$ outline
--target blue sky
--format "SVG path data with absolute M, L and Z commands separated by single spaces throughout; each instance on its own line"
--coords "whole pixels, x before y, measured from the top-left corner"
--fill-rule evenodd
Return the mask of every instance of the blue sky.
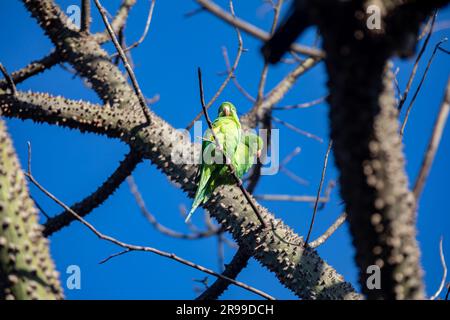
M 196 8 L 194 1 L 157 1 L 150 31 L 145 41 L 133 51 L 136 76 L 146 96 L 160 95 L 161 99 L 152 109 L 176 128 L 184 128 L 200 110 L 196 72 L 197 65 L 202 67 L 207 100 L 224 80 L 218 73 L 225 70 L 221 47 L 226 46 L 232 60 L 236 52 L 237 42 L 234 30 L 206 12 L 187 19 L 184 14 Z M 68 275 L 64 272 L 70 264 L 81 267 L 81 290 L 64 290 L 68 299 L 191 299 L 197 295 L 193 288 L 202 286 L 192 280 L 204 278 L 204 274 L 170 260 L 147 253 L 129 253 L 100 266 L 99 261 L 121 249 L 98 239 L 79 223 L 74 223 L 51 237 L 51 250 L 64 286 Z M 23 166 L 27 160 L 26 142 L 31 140 L 33 147 L 33 172 L 38 180 L 67 204 L 72 204 L 96 189 L 115 168 L 129 149 L 123 143 L 98 136 L 15 119 L 6 121 L 16 149 Z M 218 271 L 217 238 L 193 241 L 177 240 L 158 233 L 142 216 L 125 182 L 112 197 L 86 218 L 100 230 L 126 242 L 157 247 Z M 263 177 L 255 194 L 280 193 L 298 195 L 315 195 L 327 146 L 328 128 L 327 106 L 323 104 L 308 109 L 275 112 L 276 116 L 325 139 L 323 144 L 280 126 L 280 159 L 299 146 L 302 152 L 287 165 L 289 169 L 308 181 L 309 185 L 300 185 L 283 174 Z M 450 129 L 446 128 L 430 175 L 419 205 L 418 232 L 427 291 L 432 294 L 438 287 L 442 273 L 438 250 L 439 237 L 443 234 L 445 252 L 450 255 L 448 190 L 450 151 Z M 449 56 L 438 52 L 412 111 L 404 138 L 408 176 L 414 182 L 439 107 L 450 68 Z M 11 72 L 50 52 L 52 45 L 19 0 L 0 1 L 1 40 L 0 60 Z M 191 201 L 147 161 L 140 164 L 133 174 L 149 210 L 164 224 L 179 231 L 188 232 L 179 211 L 180 205 L 190 207 Z M 83 81 L 58 66 L 17 86 L 19 90 L 30 90 L 100 103 L 94 92 L 84 86 Z M 357 287 L 357 275 L 348 228 L 344 225 L 318 250 L 322 257 Z M 249 50 L 243 54 L 236 74 L 241 84 L 255 96 L 263 63 L 259 51 L 262 42 L 244 34 L 244 47 Z M 284 105 L 310 101 L 326 94 L 326 75 L 322 64 L 301 78 L 280 105 Z M 291 299 L 296 297 L 280 284 L 273 275 L 252 259 L 238 279 L 281 299 Z M 302 235 L 306 234 L 312 211 L 312 204 L 281 202 L 262 202 L 274 213 Z M 235 1 L 236 14 L 266 30 L 270 28 L 272 15 L 261 1 Z M 144 27 L 149 5 L 148 1 L 140 1 L 132 10 L 125 36 L 130 43 L 138 39 Z M 312 237 L 320 235 L 343 210 L 335 187 L 330 203 L 318 214 Z M 252 105 L 230 83 L 219 100 L 232 100 L 242 114 Z M 413 86 L 413 91 L 435 44 L 449 34 L 448 29 L 433 33 Z M 281 64 L 270 68 L 266 88 L 272 88 L 294 65 Z M 414 59 L 393 62 L 400 68 L 398 78 L 401 88 L 405 87 Z M 32 194 L 50 215 L 57 214 L 61 209 L 31 186 Z M 228 299 L 256 298 L 253 294 L 236 287 L 231 287 L 222 297 Z M 338 178 L 332 155 L 325 182 Z M 103 0 L 104 4 L 112 14 L 121 2 Z M 449 9 L 439 12 L 437 24 L 450 19 Z M 93 30 L 104 30 L 100 18 L 95 12 Z M 314 32 L 309 32 L 300 39 L 301 43 L 312 44 Z M 192 220 L 199 226 L 204 226 L 200 209 Z M 225 262 L 231 259 L 235 249 L 225 246 Z M 79 2 L 72 0 L 56 1 L 64 8 Z M 216 2 L 225 8 L 228 1 L 221 0 Z

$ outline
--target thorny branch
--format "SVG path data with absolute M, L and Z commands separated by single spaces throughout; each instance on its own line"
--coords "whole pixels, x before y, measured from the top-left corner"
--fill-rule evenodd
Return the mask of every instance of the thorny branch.
M 104 234 L 99 231 L 91 224 L 84 219 L 64 203 L 51 193 L 44 188 L 34 177 L 31 172 L 31 163 L 29 162 L 28 170 L 25 174 L 30 181 L 47 196 L 64 209 L 69 212 L 99 238 L 114 244 L 125 249 L 126 250 L 114 255 L 116 256 L 133 251 L 139 251 L 150 252 L 176 261 L 190 267 L 230 282 L 237 286 L 238 286 L 263 297 L 270 300 L 274 300 L 273 297 L 263 292 L 248 285 L 222 275 L 202 266 L 180 257 L 174 254 L 159 250 L 152 247 L 128 244 L 110 236 Z M 29 147 L 29 158 L 31 154 L 31 147 Z
M 119 77 L 117 82 L 113 81 L 117 74 L 116 69 L 111 69 L 112 76 L 104 78 L 98 75 L 102 72 L 95 61 L 90 67 L 83 58 L 90 55 L 103 58 L 102 54 L 88 36 L 80 41 L 81 47 L 72 46 L 78 39 L 69 32 L 62 32 L 57 36 L 53 35 L 55 30 L 64 31 L 64 27 L 58 29 L 59 21 L 65 17 L 56 8 L 46 27 L 43 22 L 50 16 L 46 10 L 52 7 L 52 2 L 45 0 L 40 5 L 37 1 L 25 0 L 26 5 L 44 28 L 57 47 L 57 51 L 64 52 L 63 59 L 74 65 L 82 77 L 97 80 L 93 84 L 96 91 L 107 104 L 104 108 L 82 102 L 78 103 L 65 99 L 56 99 L 50 96 L 18 92 L 16 97 L 8 96 L 0 89 L 0 105 L 5 116 L 10 116 L 34 119 L 90 132 L 105 134 L 109 137 L 118 138 L 129 144 L 132 150 L 137 149 L 150 159 L 165 173 L 180 184 L 191 195 L 193 188 L 192 183 L 184 180 L 190 178 L 195 170 L 195 166 L 182 166 L 174 165 L 169 153 L 174 147 L 173 142 L 163 144 L 156 135 L 162 132 L 165 138 L 172 133 L 172 128 L 152 113 L 148 113 L 153 123 L 151 128 L 142 128 L 142 117 L 122 110 L 121 106 L 128 105 L 130 109 L 139 102 L 129 94 L 131 91 Z M 336 272 L 323 262 L 323 270 L 333 276 L 321 286 L 317 286 L 318 280 L 308 281 L 307 277 L 300 274 L 292 279 L 302 279 L 297 285 L 290 277 L 283 278 L 283 274 L 291 275 L 298 269 L 289 263 L 283 273 L 278 267 L 279 263 L 271 260 L 283 256 L 272 253 L 274 249 L 280 248 L 281 244 L 276 244 L 275 248 L 266 245 L 265 235 L 253 230 L 251 224 L 239 221 L 242 217 L 252 219 L 249 215 L 238 213 L 232 208 L 239 208 L 238 201 L 231 200 L 236 191 L 232 187 L 229 195 L 224 195 L 225 187 L 221 187 L 215 194 L 207 206 L 213 216 L 226 226 L 242 246 L 256 248 L 254 256 L 278 275 L 280 280 L 297 293 L 305 297 L 347 296 L 354 297 L 353 289 L 341 280 L 336 281 Z M 310 261 L 315 265 L 322 261 L 313 250 L 300 251 L 302 264 L 299 270 L 308 270 L 302 262 Z M 288 238 L 297 236 L 281 223 L 272 223 L 272 218 L 264 208 L 257 206 L 264 212 L 267 219 L 276 227 L 277 231 L 287 232 Z M 289 245 L 286 249 L 287 256 L 295 265 L 300 264 L 293 256 Z M 115 100 L 122 95 L 130 98 L 130 103 L 125 103 L 121 100 Z M 124 7 L 131 8 L 135 1 L 124 1 Z M 333 291 L 330 287 L 331 282 L 341 287 Z M 103 70 L 109 70 L 109 64 L 102 61 Z M 54 101 L 61 107 L 55 109 Z M 83 55 L 79 52 L 83 50 L 87 50 Z M 269 250 L 264 253 L 259 249 Z M 88 45 L 82 46 L 84 40 Z M 189 143 L 187 151 L 192 147 Z M 246 204 L 243 209 L 249 209 Z M 325 272 L 319 278 L 325 277 Z
M 93 0 L 98 9 L 100 13 L 109 35 L 120 57 L 129 76 L 143 112 L 146 119 L 149 124 L 150 122 L 150 117 L 148 113 L 148 109 L 147 105 L 146 100 L 141 90 L 136 78 L 133 70 L 129 63 L 125 53 L 122 47 L 118 41 L 113 29 L 106 16 L 106 12 L 104 8 L 100 4 L 99 0 Z

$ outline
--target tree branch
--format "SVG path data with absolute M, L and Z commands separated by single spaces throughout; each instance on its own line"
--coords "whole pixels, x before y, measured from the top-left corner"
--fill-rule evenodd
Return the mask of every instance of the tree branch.
M 121 184 L 132 172 L 135 168 L 142 160 L 142 156 L 132 150 L 121 162 L 117 169 L 91 194 L 82 200 L 71 206 L 71 209 L 76 212 L 81 216 L 85 216 L 101 205 L 103 203 L 114 193 Z M 44 225 L 43 235 L 47 237 L 67 226 L 77 219 L 68 211 L 63 211 L 57 215 L 48 219 Z
M 109 61 L 106 53 L 98 47 L 98 43 L 88 38 L 73 38 L 70 32 L 57 45 L 64 48 L 67 59 L 82 75 L 90 80 L 99 96 L 107 102 L 107 106 L 100 108 L 85 108 L 86 103 L 80 104 L 80 110 L 76 111 L 71 108 L 61 107 L 65 115 L 70 114 L 67 118 L 51 110 L 46 110 L 50 115 L 50 120 L 39 111 L 39 119 L 55 123 L 59 119 L 68 121 L 58 123 L 65 126 L 82 127 L 87 130 L 118 138 L 129 144 L 132 149 L 138 150 L 173 181 L 179 183 L 180 187 L 190 195 L 194 195 L 196 186 L 194 182 L 197 167 L 187 160 L 194 152 L 194 146 L 186 137 L 150 111 L 151 126 L 142 127 L 142 117 L 130 111 L 129 107 L 138 106 L 138 102 L 133 91 L 124 80 L 119 70 Z M 255 251 L 254 257 L 275 274 L 281 282 L 299 296 L 308 299 L 357 299 L 361 298 L 347 282 L 312 249 L 303 250 L 301 238 L 261 206 L 256 205 L 273 228 L 269 234 L 256 229 L 257 222 L 255 215 L 238 188 L 234 186 L 221 186 L 216 189 L 207 205 L 210 214 L 229 230 L 235 240 L 242 246 Z M 52 39 L 58 40 L 61 24 L 53 21 L 57 17 L 62 20 L 60 11 L 48 0 L 26 0 L 26 5 Z M 5 102 L 10 106 L 17 102 L 0 94 L 0 106 L 7 108 L 10 115 L 24 115 L 22 110 L 12 110 L 1 103 Z M 31 118 L 30 109 L 36 114 L 36 104 L 19 102 L 28 109 L 27 118 Z
M 0 187 L 1 191 L 0 196 L 0 295 L 0 300 L 31 299 L 62 299 L 63 295 L 58 274 L 49 252 L 49 243 L 42 235 L 37 213 L 27 187 L 25 178 L 3 120 L 0 120 Z
M 251 257 L 251 253 L 243 248 L 239 247 L 238 251 L 236 252 L 231 261 L 226 267 L 222 275 L 228 278 L 235 279 L 240 272 L 248 265 L 248 261 Z M 224 293 L 231 283 L 228 281 L 221 278 L 218 278 L 215 282 L 196 298 L 196 300 L 216 300 Z
M 266 41 L 270 38 L 270 34 L 247 22 L 239 18 L 235 19 L 228 13 L 211 1 L 207 0 L 194 0 L 202 7 L 225 22 L 233 26 L 237 27 L 243 31 L 261 40 Z M 293 44 L 291 47 L 292 51 L 297 53 L 302 54 L 313 57 L 321 58 L 324 56 L 323 52 L 317 49 L 307 47 L 297 44 Z
M 413 188 L 413 192 L 417 201 L 419 199 L 425 185 L 425 183 L 431 169 L 432 164 L 439 146 L 440 142 L 446 123 L 449 114 L 450 108 L 450 77 L 447 82 L 446 88 L 443 100 L 437 117 L 433 129 L 432 134 L 429 141 L 427 149 L 425 154 L 417 177 Z
M 39 60 L 34 61 L 30 63 L 30 64 L 19 70 L 15 71 L 11 73 L 11 77 L 15 84 L 18 84 L 31 77 L 40 73 L 47 69 L 49 69 L 60 62 L 61 62 L 59 55 L 55 50 L 53 52 Z M 4 89 L 7 88 L 7 82 L 1 79 L 0 84 L 0 89 Z
M 25 174 L 33 184 L 51 199 L 63 208 L 70 213 L 100 239 L 110 242 L 127 250 L 114 255 L 114 256 L 133 251 L 139 251 L 150 252 L 176 261 L 190 267 L 225 280 L 245 289 L 261 296 L 267 299 L 273 300 L 274 298 L 267 294 L 261 291 L 243 283 L 224 276 L 202 266 L 177 256 L 175 254 L 162 251 L 152 247 L 128 244 L 112 237 L 104 234 L 99 231 L 92 225 L 48 191 L 37 181 L 31 173 L 31 169 L 29 166 L 29 171 Z

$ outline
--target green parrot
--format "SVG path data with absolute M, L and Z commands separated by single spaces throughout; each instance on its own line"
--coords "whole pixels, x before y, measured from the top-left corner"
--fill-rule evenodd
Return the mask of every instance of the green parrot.
M 241 139 L 234 155 L 231 160 L 237 176 L 241 178 L 245 175 L 255 162 L 255 156 L 260 157 L 263 147 L 263 140 L 258 136 L 252 133 L 241 133 Z M 203 203 L 207 201 L 214 190 L 218 185 L 225 184 L 231 184 L 235 182 L 234 178 L 230 174 L 227 166 L 223 166 L 218 175 L 214 179 L 210 179 L 205 193 L 205 197 Z
M 239 178 L 242 178 L 246 172 L 250 169 L 255 162 L 255 157 L 260 158 L 263 147 L 263 140 L 257 135 L 249 132 L 241 133 L 241 141 L 232 160 L 232 163 L 234 167 L 236 174 Z
M 185 221 L 188 221 L 198 206 L 206 201 L 209 197 L 211 190 L 210 184 L 216 185 L 214 180 L 220 178 L 226 171 L 226 165 L 220 162 L 224 158 L 216 153 L 216 145 L 214 142 L 214 137 L 209 128 L 205 133 L 202 144 L 202 162 L 199 171 L 200 178 L 192 207 Z M 241 140 L 241 127 L 237 113 L 236 107 L 231 102 L 223 102 L 220 106 L 218 112 L 218 116 L 211 125 L 217 138 L 225 153 L 229 159 L 233 159 L 236 150 Z M 216 159 L 216 155 L 221 157 Z

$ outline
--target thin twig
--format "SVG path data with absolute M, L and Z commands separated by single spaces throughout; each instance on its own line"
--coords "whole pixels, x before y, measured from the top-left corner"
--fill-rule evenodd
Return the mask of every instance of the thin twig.
M 323 166 L 320 183 L 318 188 L 316 200 L 314 206 L 313 214 L 311 220 L 310 226 L 304 244 L 305 249 L 308 245 L 308 243 L 313 227 L 320 197 L 325 177 L 328 162 L 328 158 L 332 147 L 332 140 L 330 140 L 326 153 Z
M 298 147 L 295 147 L 293 151 L 288 154 L 282 161 L 280 165 L 281 166 L 285 166 L 295 157 L 299 154 L 300 154 L 301 150 L 302 150 L 301 147 L 297 146 Z
M 403 136 L 406 125 L 413 105 L 423 84 L 430 67 L 436 53 L 441 44 L 447 41 L 449 39 L 445 38 L 443 39 L 437 43 L 427 64 L 426 68 L 424 72 L 417 88 L 410 102 L 406 112 L 405 117 L 402 124 L 400 132 L 400 135 Z
M 123 0 L 117 12 L 111 22 L 111 26 L 115 33 L 118 33 L 122 29 L 123 29 L 127 21 L 130 12 L 132 8 L 136 3 L 136 0 Z M 111 39 L 107 31 L 100 32 L 94 35 L 95 40 L 99 43 L 102 44 L 110 40 Z
M 147 36 L 152 19 L 154 9 L 156 1 L 152 0 L 150 6 L 145 26 L 143 33 L 139 39 L 135 42 L 129 46 L 123 49 L 125 53 L 135 48 L 141 44 L 145 39 Z M 118 53 L 114 53 L 116 54 L 111 55 L 111 57 L 114 57 L 118 55 Z
M 237 35 L 238 43 L 238 48 L 235 60 L 233 65 L 229 71 L 227 76 L 219 88 L 214 95 L 209 101 L 206 105 L 207 111 L 213 104 L 217 99 L 226 87 L 233 76 L 234 78 L 234 73 L 238 66 L 243 50 L 243 42 L 241 34 L 239 28 L 236 27 L 235 30 Z M 186 130 L 190 130 L 193 126 L 202 116 L 203 112 L 199 112 L 194 119 L 190 122 L 186 128 Z M 233 17 L 235 17 L 235 14 L 232 0 L 230 0 L 229 3 L 230 11 Z
M 37 208 L 46 218 L 47 219 L 51 218 L 50 217 L 42 207 L 33 196 L 30 195 L 30 197 L 33 201 Z
M 122 255 L 127 253 L 131 251 L 131 250 L 127 248 L 128 249 L 125 249 L 121 251 L 111 255 L 100 261 L 99 264 L 103 264 L 114 258 Z
M 263 69 L 261 73 L 260 79 L 258 87 L 257 97 L 256 101 L 259 102 L 263 99 L 264 95 L 264 91 L 269 65 L 267 61 L 265 61 L 264 64 Z M 274 16 L 270 32 L 270 36 L 272 36 L 276 28 L 278 22 L 282 4 L 283 4 L 283 0 L 278 0 L 277 4 L 276 5 L 272 3 L 274 12 Z
M 417 39 L 419 41 L 427 35 L 430 31 L 433 32 L 434 27 L 431 27 L 431 24 L 434 23 L 435 17 L 435 15 L 431 15 L 426 24 L 423 28 Z
M 248 249 L 243 247 L 239 247 L 237 251 L 228 265 L 226 265 L 225 269 L 222 274 L 230 278 L 235 279 L 242 270 L 247 266 L 248 262 L 251 257 L 251 253 Z M 215 300 L 219 298 L 222 293 L 226 290 L 231 283 L 220 278 L 219 278 L 196 298 L 196 300 Z
M 228 281 L 238 286 L 272 301 L 274 298 L 260 290 L 254 288 L 246 284 L 222 275 L 202 266 L 180 257 L 172 253 L 162 251 L 152 247 L 128 244 L 110 236 L 104 234 L 99 231 L 91 224 L 84 219 L 64 203 L 42 186 L 34 177 L 31 173 L 31 165 L 25 174 L 32 183 L 46 195 L 56 203 L 69 212 L 99 238 L 103 240 L 114 244 L 125 249 L 126 252 L 123 251 L 115 254 L 103 260 L 103 262 L 107 261 L 113 257 L 120 255 L 127 252 L 138 251 L 150 252 L 176 261 L 180 263 L 203 272 Z M 29 148 L 29 158 L 31 155 L 31 148 Z
M 125 53 L 122 48 L 118 41 L 116 36 L 110 24 L 106 15 L 106 11 L 105 10 L 100 3 L 99 0 L 94 0 L 94 2 L 99 11 L 103 21 L 114 45 L 120 56 L 123 62 L 125 68 L 129 76 L 143 112 L 147 122 L 149 124 L 151 121 L 147 104 L 146 105 L 146 100 L 140 88 L 132 68 L 130 65 Z
M 443 269 L 443 273 L 442 278 L 440 285 L 438 289 L 432 297 L 430 297 L 430 300 L 434 300 L 439 296 L 443 289 L 444 289 L 447 275 L 447 268 L 444 254 L 443 249 L 443 238 L 442 235 L 439 244 L 439 251 L 441 263 Z
M 199 83 L 200 97 L 203 113 L 206 119 L 209 128 L 214 138 L 214 140 L 220 152 L 222 153 L 226 160 L 225 162 L 238 187 L 240 188 L 244 196 L 255 213 L 263 228 L 268 227 L 258 210 L 255 203 L 246 189 L 245 189 L 241 180 L 236 174 L 235 170 L 230 160 L 224 151 L 223 147 L 221 146 L 220 142 L 215 133 L 213 129 L 212 123 L 207 111 L 204 98 L 203 86 L 201 70 L 202 69 L 198 68 L 198 77 Z
M 16 91 L 17 92 L 15 84 L 13 80 L 9 74 L 4 66 L 0 62 L 0 70 L 4 77 L 7 83 L 12 95 L 16 95 Z
M 309 247 L 314 248 L 316 248 L 321 245 L 326 241 L 327 241 L 330 236 L 346 221 L 347 215 L 344 211 L 336 220 L 323 234 L 313 241 L 309 242 Z
M 15 85 L 16 85 L 33 76 L 47 69 L 49 69 L 57 64 L 61 61 L 61 57 L 57 51 L 52 51 L 51 53 L 44 57 L 38 60 L 33 61 L 26 66 L 18 70 L 11 73 L 11 77 Z M 5 79 L 0 82 L 0 88 L 5 88 L 9 86 L 8 82 Z
M 224 238 L 223 232 L 219 232 L 217 235 L 217 246 L 218 264 L 218 270 L 221 272 L 225 271 L 224 270 L 224 242 L 223 238 Z
M 296 156 L 301 152 L 301 147 L 297 147 L 281 161 L 279 168 L 280 172 L 282 172 L 291 179 L 297 183 L 301 185 L 308 185 L 309 183 L 308 181 L 300 177 L 296 174 L 290 170 L 286 168 L 286 165 Z
M 400 97 L 400 101 L 397 108 L 400 112 L 406 100 L 412 84 L 414 78 L 418 68 L 420 60 L 429 42 L 431 36 L 433 25 L 434 25 L 437 14 L 437 12 L 434 12 L 431 18 L 431 27 L 428 32 L 423 44 L 417 56 L 412 70 L 407 84 L 403 94 Z
M 239 18 L 235 18 L 231 15 L 225 11 L 213 2 L 208 0 L 196 0 L 197 3 L 207 10 L 225 22 L 233 26 L 237 27 L 241 30 L 261 40 L 266 41 L 270 39 L 270 34 L 247 22 Z M 321 58 L 325 56 L 324 52 L 320 50 L 304 46 L 294 43 L 290 48 L 297 53 L 313 57 Z
M 138 152 L 131 150 L 120 163 L 116 170 L 93 192 L 80 201 L 77 202 L 71 206 L 71 209 L 80 215 L 85 216 L 106 201 L 122 183 L 133 171 L 142 160 L 142 155 Z M 48 237 L 50 235 L 68 225 L 72 222 L 76 220 L 70 212 L 64 211 L 47 220 L 44 226 L 43 235 Z
M 316 196 L 299 195 L 277 194 L 256 194 L 258 195 L 254 195 L 255 199 L 266 201 L 273 201 L 294 202 L 309 202 L 314 203 L 317 201 L 320 203 L 324 203 L 329 201 L 329 198 L 325 197 L 321 197 L 317 200 Z
M 233 82 L 238 90 L 239 91 L 241 92 L 243 96 L 253 103 L 257 101 L 256 100 L 248 91 L 244 89 L 240 83 L 239 83 L 235 74 L 234 74 L 232 78 Z M 224 59 L 227 69 L 227 73 L 230 73 L 232 69 L 231 68 L 230 61 L 228 56 L 228 52 L 226 48 L 227 47 L 222 47 L 222 51 Z
M 414 185 L 413 192 L 417 202 L 421 194 L 428 176 L 434 159 L 439 146 L 446 123 L 449 114 L 450 108 L 450 77 L 447 82 L 445 94 L 437 117 L 434 125 L 431 137 L 429 141 L 427 149 L 420 168 L 419 173 L 416 180 Z
M 274 106 L 273 109 L 274 110 L 284 110 L 301 109 L 308 108 L 322 103 L 326 100 L 328 96 L 325 96 L 305 103 L 292 105 L 279 107 Z
M 307 186 L 305 185 L 309 185 L 309 181 L 305 179 L 302 178 L 295 173 L 283 166 L 280 166 L 279 170 L 283 173 L 289 178 L 300 185 Z
M 82 0 L 81 17 L 80 33 L 81 32 L 89 32 L 91 21 L 91 0 Z
M 130 191 L 135 199 L 135 200 L 138 205 L 140 210 L 143 215 L 150 223 L 154 228 L 163 234 L 171 237 L 188 240 L 194 240 L 201 239 L 215 235 L 219 234 L 221 232 L 221 228 L 216 228 L 205 231 L 200 231 L 188 234 L 182 233 L 176 231 L 166 227 L 158 222 L 154 216 L 147 208 L 140 192 L 132 176 L 129 176 L 127 179 Z
M 272 120 L 285 126 L 293 131 L 312 139 L 316 140 L 322 143 L 323 143 L 323 139 L 315 135 L 301 129 L 289 123 L 274 116 L 272 116 Z

